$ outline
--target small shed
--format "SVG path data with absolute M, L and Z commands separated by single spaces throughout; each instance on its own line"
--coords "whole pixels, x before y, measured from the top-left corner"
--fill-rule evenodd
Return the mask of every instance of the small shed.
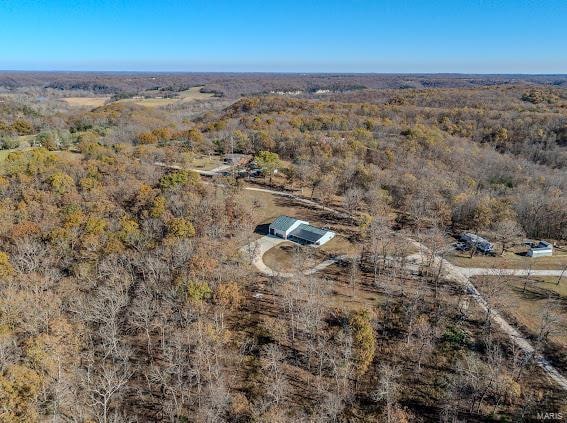
M 532 257 L 553 256 L 553 247 L 551 243 L 544 241 L 540 241 L 537 243 L 531 243 L 531 246 L 527 253 L 527 256 Z

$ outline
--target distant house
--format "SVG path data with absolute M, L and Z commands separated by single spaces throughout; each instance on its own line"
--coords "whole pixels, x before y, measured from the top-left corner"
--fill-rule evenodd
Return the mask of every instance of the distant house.
M 552 244 L 545 241 L 540 241 L 537 243 L 530 243 L 531 246 L 527 253 L 527 256 L 532 257 L 553 256 L 553 248 Z
M 332 239 L 336 234 L 332 231 L 316 227 L 309 224 L 309 222 L 297 219 L 287 216 L 279 216 L 276 220 L 269 225 L 269 233 L 276 236 L 302 244 L 315 245 L 320 246 Z

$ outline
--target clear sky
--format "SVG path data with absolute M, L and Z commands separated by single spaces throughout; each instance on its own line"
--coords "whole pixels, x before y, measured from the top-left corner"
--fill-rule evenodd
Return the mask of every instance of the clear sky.
M 567 0 L 234 0 L 0 0 L 0 70 L 88 70 L 340 72 L 434 72 L 487 73 L 567 73 Z

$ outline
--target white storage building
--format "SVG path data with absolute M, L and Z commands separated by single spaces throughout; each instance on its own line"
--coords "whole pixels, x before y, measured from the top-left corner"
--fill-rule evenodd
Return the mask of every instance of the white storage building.
M 553 256 L 553 247 L 551 243 L 544 241 L 540 241 L 537 244 L 533 243 L 527 253 L 528 257 L 532 257 Z
M 300 220 L 287 216 L 279 216 L 269 227 L 269 233 L 278 237 L 302 244 L 317 245 L 322 245 L 332 239 L 336 234 L 332 231 L 316 227 L 309 224 L 309 222 Z

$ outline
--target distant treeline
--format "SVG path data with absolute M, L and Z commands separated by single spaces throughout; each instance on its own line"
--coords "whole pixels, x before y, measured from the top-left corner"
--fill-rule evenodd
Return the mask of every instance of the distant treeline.
M 246 95 L 274 91 L 295 91 L 314 92 L 318 90 L 328 90 L 335 92 L 358 90 L 363 89 L 461 88 L 526 83 L 526 84 L 562 87 L 567 86 L 567 75 L 476 75 L 454 74 L 283 74 L 257 73 L 168 73 L 56 72 L 2 72 L 0 76 L 0 86 L 9 89 L 32 86 L 65 90 L 81 90 L 90 91 L 96 94 L 115 94 L 123 92 L 139 92 L 159 88 L 160 90 L 177 92 L 195 86 L 204 86 L 203 92 L 211 92 L 229 98 L 236 98 Z

